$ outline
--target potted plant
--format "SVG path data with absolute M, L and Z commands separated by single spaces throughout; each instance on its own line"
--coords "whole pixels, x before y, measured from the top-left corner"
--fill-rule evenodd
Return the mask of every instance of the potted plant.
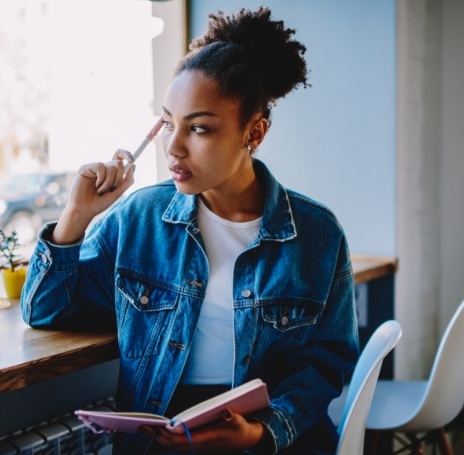
M 14 230 L 9 236 L 0 228 L 0 259 L 4 260 L 0 263 L 0 267 L 3 277 L 4 285 L 7 296 L 10 299 L 17 299 L 20 297 L 22 288 L 24 284 L 27 268 L 26 270 L 27 261 L 23 261 L 20 255 L 16 252 L 18 247 L 20 246 L 18 236 Z

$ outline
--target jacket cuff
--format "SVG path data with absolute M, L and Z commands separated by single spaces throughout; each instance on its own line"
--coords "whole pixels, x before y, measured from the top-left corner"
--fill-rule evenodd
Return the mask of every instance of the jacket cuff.
M 58 245 L 51 242 L 52 235 L 56 225 L 56 222 L 46 223 L 39 235 L 38 242 L 33 255 L 38 255 L 41 268 L 45 268 L 47 269 L 53 266 L 54 269 L 59 271 L 68 272 L 77 268 L 79 259 L 80 247 L 85 237 L 83 237 L 75 243 L 67 245 Z
M 284 416 L 280 411 L 273 407 L 269 407 L 254 413 L 246 417 L 250 420 L 253 420 L 261 422 L 267 430 L 265 438 L 256 446 L 246 451 L 247 454 L 254 455 L 272 455 L 290 445 L 295 440 L 295 435 Z

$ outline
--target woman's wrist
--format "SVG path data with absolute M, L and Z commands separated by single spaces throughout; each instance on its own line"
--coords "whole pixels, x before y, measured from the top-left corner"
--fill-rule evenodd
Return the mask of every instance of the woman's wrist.
M 82 214 L 73 212 L 69 210 L 65 209 L 62 213 L 60 218 L 53 231 L 50 240 L 53 243 L 57 245 L 67 245 L 77 243 L 85 234 L 87 228 L 92 220 L 82 216 Z
M 262 429 L 262 434 L 259 440 L 251 449 L 252 453 L 255 454 L 263 455 L 267 454 L 271 454 L 275 452 L 275 442 L 270 432 L 265 425 L 258 421 L 254 421 L 253 423 L 259 424 Z

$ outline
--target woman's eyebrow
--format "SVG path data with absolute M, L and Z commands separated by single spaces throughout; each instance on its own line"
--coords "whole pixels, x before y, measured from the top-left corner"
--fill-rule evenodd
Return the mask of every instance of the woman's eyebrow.
M 185 120 L 191 120 L 195 118 L 204 116 L 211 117 L 217 117 L 217 114 L 214 113 L 209 111 L 197 111 L 199 112 L 194 112 L 189 114 L 185 116 L 184 117 Z M 172 116 L 168 109 L 167 108 L 163 106 L 162 109 L 167 115 Z

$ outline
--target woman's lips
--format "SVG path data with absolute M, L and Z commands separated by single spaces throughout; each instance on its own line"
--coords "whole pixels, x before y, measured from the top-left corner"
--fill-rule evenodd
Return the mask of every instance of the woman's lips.
M 173 180 L 177 182 L 183 182 L 187 180 L 192 176 L 191 172 L 181 167 L 181 166 L 174 165 L 169 167 Z

